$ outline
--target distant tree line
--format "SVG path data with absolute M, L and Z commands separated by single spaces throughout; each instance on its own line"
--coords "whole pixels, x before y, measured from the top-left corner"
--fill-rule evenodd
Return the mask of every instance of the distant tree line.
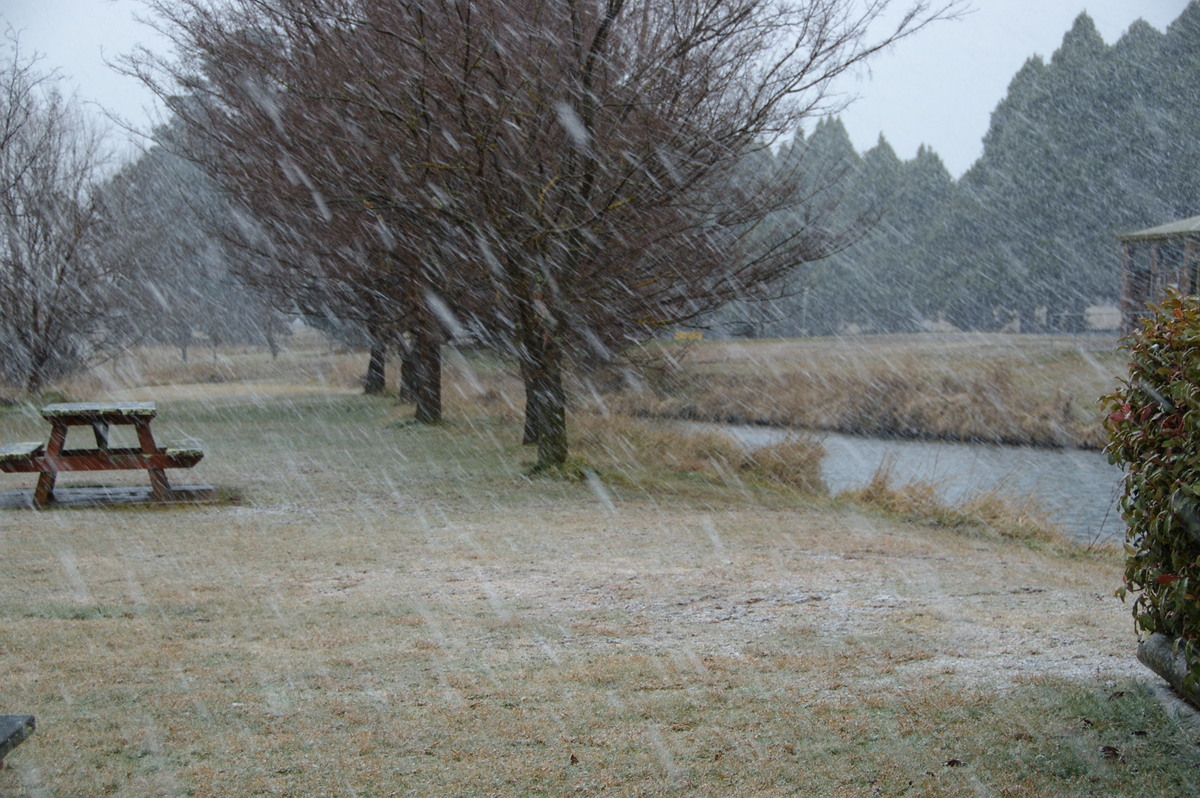
M 1195 87 L 1200 81 L 1200 4 L 1192 2 L 1164 33 L 1139 20 L 1114 45 L 1105 44 L 1087 13 L 1079 16 L 1048 63 L 1032 56 L 1011 81 L 1007 95 L 994 110 L 980 159 L 956 182 L 935 152 L 923 146 L 913 159 L 902 162 L 884 139 L 860 157 L 839 120 L 827 119 L 772 153 L 772 168 L 793 170 L 797 193 L 806 193 L 813 174 L 845 175 L 835 187 L 838 211 L 826 220 L 842 231 L 859 232 L 851 245 L 793 279 L 791 295 L 770 303 L 736 303 L 722 310 L 715 322 L 725 333 L 781 336 L 833 334 L 850 329 L 879 332 L 914 332 L 937 320 L 970 330 L 1073 331 L 1083 330 L 1089 305 L 1116 304 L 1120 290 L 1120 253 L 1115 234 L 1200 214 L 1200 108 L 1195 101 Z M 772 220 L 784 230 L 807 221 L 783 211 Z
M 291 303 L 271 304 L 272 295 L 247 286 L 237 275 L 247 254 L 230 243 L 226 232 L 238 223 L 233 205 L 198 165 L 181 155 L 179 122 L 174 121 L 152 132 L 157 142 L 98 186 L 97 195 L 105 210 L 106 224 L 103 229 L 104 259 L 128 278 L 123 303 L 133 311 L 137 342 L 174 346 L 186 362 L 191 347 L 201 342 L 212 346 L 240 344 L 265 345 L 276 353 L 281 338 L 290 332 L 286 321 L 297 314 Z

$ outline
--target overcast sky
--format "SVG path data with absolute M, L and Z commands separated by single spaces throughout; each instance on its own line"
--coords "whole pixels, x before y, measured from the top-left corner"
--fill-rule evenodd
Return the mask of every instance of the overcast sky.
M 900 44 L 872 62 L 870 73 L 846 81 L 840 89 L 859 98 L 841 115 L 859 151 L 872 147 L 883 133 L 902 159 L 912 158 L 921 143 L 931 145 L 957 177 L 978 157 L 992 110 L 1006 92 L 1009 81 L 1027 58 L 1036 53 L 1048 60 L 1079 13 L 1088 11 L 1106 42 L 1113 43 L 1139 16 L 1160 30 L 1179 15 L 1188 0 L 970 0 L 974 10 L 962 20 L 939 24 Z M 20 33 L 23 49 L 44 54 L 44 67 L 55 67 L 78 88 L 78 95 L 142 125 L 152 101 L 134 80 L 113 73 L 104 63 L 140 44 L 159 46 L 153 32 L 133 20 L 142 7 L 139 0 L 0 0 L 0 18 Z

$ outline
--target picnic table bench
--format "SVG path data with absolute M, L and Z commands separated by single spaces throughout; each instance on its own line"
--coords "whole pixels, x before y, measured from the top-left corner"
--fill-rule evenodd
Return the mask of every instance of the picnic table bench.
M 52 500 L 58 472 L 131 469 L 145 469 L 148 473 L 153 495 L 158 499 L 168 499 L 172 492 L 164 469 L 194 467 L 203 457 L 203 450 L 195 443 L 177 444 L 159 448 L 155 441 L 149 425 L 158 412 L 154 402 L 117 402 L 113 403 L 59 403 L 45 406 L 40 413 L 51 425 L 50 439 L 44 448 L 40 442 L 23 442 L 0 447 L 0 471 L 12 473 L 37 472 L 39 476 L 33 499 L 35 505 L 42 506 Z M 91 427 L 96 448 L 64 449 L 68 428 L 80 426 Z M 109 445 L 109 430 L 114 425 L 131 425 L 135 430 L 139 446 L 114 448 Z
M 35 718 L 31 715 L 0 715 L 0 767 L 3 767 L 4 757 L 12 750 L 32 734 L 35 728 Z

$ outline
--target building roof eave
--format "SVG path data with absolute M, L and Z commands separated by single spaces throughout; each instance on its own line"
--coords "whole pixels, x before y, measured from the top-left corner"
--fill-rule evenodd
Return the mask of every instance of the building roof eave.
M 1124 243 L 1149 243 L 1193 237 L 1200 237 L 1200 215 L 1185 219 L 1134 232 L 1118 235 L 1117 239 Z

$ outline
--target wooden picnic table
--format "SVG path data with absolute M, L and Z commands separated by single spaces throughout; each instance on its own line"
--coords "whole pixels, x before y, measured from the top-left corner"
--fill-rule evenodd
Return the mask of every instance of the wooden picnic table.
M 51 501 L 58 472 L 133 469 L 147 469 L 153 495 L 158 499 L 168 499 L 172 490 L 165 474 L 166 468 L 190 468 L 202 459 L 203 451 L 195 445 L 160 447 L 155 443 L 150 424 L 158 413 L 154 402 L 110 402 L 106 403 L 62 403 L 47 405 L 40 413 L 52 425 L 48 444 L 43 448 L 39 442 L 22 443 L 0 447 L 0 470 L 8 472 L 39 472 L 39 478 L 34 494 L 34 504 L 40 506 Z M 138 447 L 112 448 L 109 444 L 109 430 L 114 425 L 132 425 L 136 431 Z M 70 427 L 91 427 L 96 448 L 64 449 Z

